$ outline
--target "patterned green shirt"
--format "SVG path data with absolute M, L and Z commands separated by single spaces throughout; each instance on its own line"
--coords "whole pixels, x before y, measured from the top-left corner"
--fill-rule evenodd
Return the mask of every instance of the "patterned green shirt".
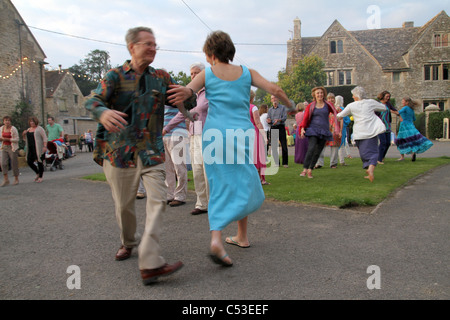
M 165 158 L 162 137 L 165 104 L 169 105 L 166 92 L 169 85 L 177 84 L 165 70 L 157 70 L 149 66 L 140 77 L 131 67 L 130 61 L 126 61 L 123 66 L 110 70 L 85 104 L 86 109 L 92 112 L 94 119 L 98 121 L 103 111 L 111 109 L 123 112 L 127 114 L 128 125 L 118 133 L 108 133 L 101 123 L 98 124 L 94 150 L 94 161 L 103 166 L 104 159 L 109 160 L 112 166 L 120 168 L 131 168 L 137 166 L 138 157 L 142 160 L 143 166 L 151 166 L 164 163 Z M 189 110 L 196 106 L 195 95 L 185 103 L 185 108 Z

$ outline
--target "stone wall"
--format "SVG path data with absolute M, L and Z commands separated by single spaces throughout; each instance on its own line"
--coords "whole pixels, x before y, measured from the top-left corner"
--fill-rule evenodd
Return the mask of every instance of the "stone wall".
M 90 129 L 95 131 L 96 127 L 96 123 L 90 118 L 90 114 L 84 106 L 86 98 L 82 94 L 72 75 L 71 74 L 63 73 L 61 83 L 60 81 L 57 88 L 47 88 L 47 94 L 51 96 L 46 98 L 46 114 L 54 117 L 56 122 L 60 124 L 63 128 L 65 133 L 72 134 L 81 134 Z
M 9 115 L 15 110 L 15 106 L 23 99 L 33 107 L 38 118 L 41 119 L 41 85 L 44 81 L 40 69 L 39 61 L 43 61 L 46 57 L 27 27 L 23 24 L 23 20 L 12 5 L 10 1 L 4 0 L 0 0 L 0 76 L 0 116 Z M 19 40 L 19 29 L 20 33 L 21 42 Z M 21 23 L 20 27 L 17 22 Z
M 443 48 L 435 48 L 433 45 L 434 34 L 440 32 L 446 32 L 450 34 L 450 19 L 441 15 L 435 19 L 420 37 L 420 41 L 411 50 L 408 57 L 411 70 L 408 74 L 404 89 L 410 97 L 416 100 L 422 105 L 424 101 L 430 101 L 437 100 L 446 101 L 445 109 L 450 109 L 450 80 L 442 80 L 442 63 L 450 64 L 450 46 Z M 439 75 L 440 79 L 435 81 L 424 81 L 424 64 L 438 64 L 441 66 Z
M 420 106 L 415 112 L 423 112 L 424 102 L 436 103 L 436 101 L 445 101 L 445 109 L 450 109 L 450 80 L 443 80 L 443 64 L 450 65 L 450 47 L 434 48 L 433 39 L 435 33 L 450 33 L 450 20 L 446 13 L 443 11 L 421 28 L 413 28 L 413 23 L 406 24 L 403 28 L 382 30 L 379 34 L 376 30 L 349 32 L 336 20 L 320 38 L 302 38 L 297 35 L 287 42 L 287 53 L 286 70 L 289 72 L 298 60 L 302 59 L 304 55 L 318 55 L 325 63 L 324 71 L 351 70 L 352 74 L 352 85 L 358 85 L 364 87 L 369 97 L 374 99 L 382 91 L 387 90 L 396 101 L 396 107 L 400 110 L 402 98 L 407 96 L 418 102 Z M 440 64 L 440 79 L 435 81 L 425 81 L 424 74 L 424 68 L 425 64 Z M 343 52 L 330 54 L 330 40 L 343 40 Z M 361 41 L 370 47 L 371 52 L 376 52 L 374 57 L 367 48 L 361 45 Z M 395 130 L 398 121 L 394 115 L 393 124 Z M 394 72 L 399 74 L 399 79 L 394 81 Z M 399 44 L 404 44 L 400 53 L 398 49 Z M 383 37 L 388 32 L 395 36 Z M 294 28 L 300 23 L 295 19 Z M 378 59 L 383 59 L 383 66 Z M 358 34 L 358 40 L 354 35 Z M 345 101 L 346 104 L 352 101 Z

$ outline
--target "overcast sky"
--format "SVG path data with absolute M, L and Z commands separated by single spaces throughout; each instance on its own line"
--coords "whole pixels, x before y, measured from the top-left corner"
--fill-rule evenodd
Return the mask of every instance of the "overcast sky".
M 450 0 L 405 1 L 393 0 L 378 1 L 320 0 L 224 0 L 217 1 L 201 0 L 11 0 L 46 54 L 48 65 L 56 69 L 60 63 L 64 69 L 78 63 L 91 51 L 97 49 L 109 51 L 112 67 L 121 64 L 129 57 L 124 38 L 126 32 L 129 28 L 142 25 L 153 28 L 160 49 L 152 66 L 176 72 L 183 71 L 189 74 L 189 66 L 194 62 L 199 61 L 207 64 L 202 49 L 205 38 L 211 30 L 222 30 L 228 33 L 236 44 L 237 53 L 234 64 L 243 64 L 258 71 L 269 80 L 276 81 L 278 72 L 286 67 L 286 42 L 290 39 L 293 28 L 293 21 L 297 16 L 302 22 L 301 36 L 306 37 L 321 36 L 336 19 L 349 31 L 362 30 L 374 28 L 398 28 L 406 21 L 414 21 L 414 26 L 422 26 L 444 9 L 450 15 Z M 97 40 L 93 41 L 71 37 L 69 35 Z M 53 32 L 43 31 L 35 28 L 48 30 Z

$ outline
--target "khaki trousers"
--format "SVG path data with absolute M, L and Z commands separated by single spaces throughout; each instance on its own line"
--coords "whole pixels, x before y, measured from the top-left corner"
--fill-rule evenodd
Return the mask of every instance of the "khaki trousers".
M 2 158 L 1 165 L 3 175 L 7 175 L 8 173 L 8 169 L 9 164 L 8 161 L 10 158 L 11 162 L 11 168 L 14 176 L 17 177 L 19 176 L 18 156 L 17 151 L 13 152 L 11 146 L 4 145 L 0 151 L 2 153 L 1 160 Z
M 190 139 L 190 144 L 191 160 L 193 173 L 193 177 L 197 199 L 196 203 L 195 208 L 203 210 L 208 210 L 209 192 L 209 187 L 205 171 L 203 162 L 202 149 L 202 135 L 192 135 Z
M 141 177 L 147 194 L 145 229 L 140 241 L 138 252 L 139 257 L 138 262 L 140 270 L 159 268 L 165 264 L 165 260 L 161 255 L 161 249 L 159 243 L 159 238 L 161 233 L 162 215 L 165 211 L 166 207 L 166 198 L 165 171 L 164 164 L 148 167 L 144 167 L 141 160 L 139 159 L 136 168 L 117 168 L 112 166 L 109 161 L 105 160 L 103 165 L 103 169 L 107 180 L 111 188 L 113 198 L 115 205 L 115 212 L 117 221 L 121 232 L 120 236 L 123 245 L 130 248 L 138 245 L 138 241 L 136 233 L 137 226 L 135 210 L 135 203 L 137 191 Z
M 165 150 L 165 164 L 166 174 L 167 196 L 167 200 L 176 200 L 185 202 L 187 197 L 188 181 L 186 161 L 186 157 L 185 152 L 187 152 L 186 147 L 185 138 L 181 141 L 178 140 L 182 137 L 174 136 L 167 137 L 163 137 L 163 141 Z

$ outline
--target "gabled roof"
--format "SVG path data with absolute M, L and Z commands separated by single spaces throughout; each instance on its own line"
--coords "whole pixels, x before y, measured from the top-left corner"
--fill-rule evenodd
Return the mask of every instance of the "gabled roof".
M 54 92 L 55 92 L 65 76 L 66 76 L 66 72 L 57 70 L 58 71 L 46 71 L 45 74 L 46 93 L 46 97 L 49 98 L 53 97 Z
M 324 33 L 321 37 L 315 38 L 310 38 L 313 39 L 317 39 L 313 45 L 311 47 L 308 52 L 305 51 L 306 54 L 312 52 L 317 45 L 319 45 L 319 42 L 324 38 L 330 33 L 337 29 L 348 37 L 355 44 L 360 47 L 363 52 L 364 52 L 372 59 L 377 63 L 380 64 L 379 62 L 368 49 L 364 47 L 352 33 L 346 30 L 338 20 L 336 19 L 329 27 Z
M 322 37 L 303 37 L 302 40 L 302 44 L 303 52 L 304 54 L 308 54 L 321 38 Z
M 445 11 L 443 9 L 441 12 L 434 17 L 423 26 L 419 29 L 417 36 L 415 40 L 416 40 L 411 46 L 409 49 L 410 52 L 419 42 L 424 35 L 426 31 L 427 30 L 435 23 L 438 18 L 442 17 L 447 19 L 449 18 Z
M 402 57 L 408 50 L 417 38 L 417 35 L 420 29 L 416 27 L 410 27 L 408 28 L 400 28 L 378 29 L 355 31 L 348 32 L 353 35 L 358 42 L 376 59 L 383 69 L 407 69 L 408 66 Z
M 322 38 L 331 30 L 333 26 L 337 24 L 359 43 L 363 49 L 377 61 L 383 70 L 400 70 L 409 68 L 403 56 L 410 51 L 429 27 L 441 16 L 448 17 L 444 9 L 422 27 L 407 27 L 395 28 L 375 29 L 355 31 L 347 31 L 336 19 L 330 26 L 321 37 L 310 37 L 302 38 L 303 54 L 308 55 Z

